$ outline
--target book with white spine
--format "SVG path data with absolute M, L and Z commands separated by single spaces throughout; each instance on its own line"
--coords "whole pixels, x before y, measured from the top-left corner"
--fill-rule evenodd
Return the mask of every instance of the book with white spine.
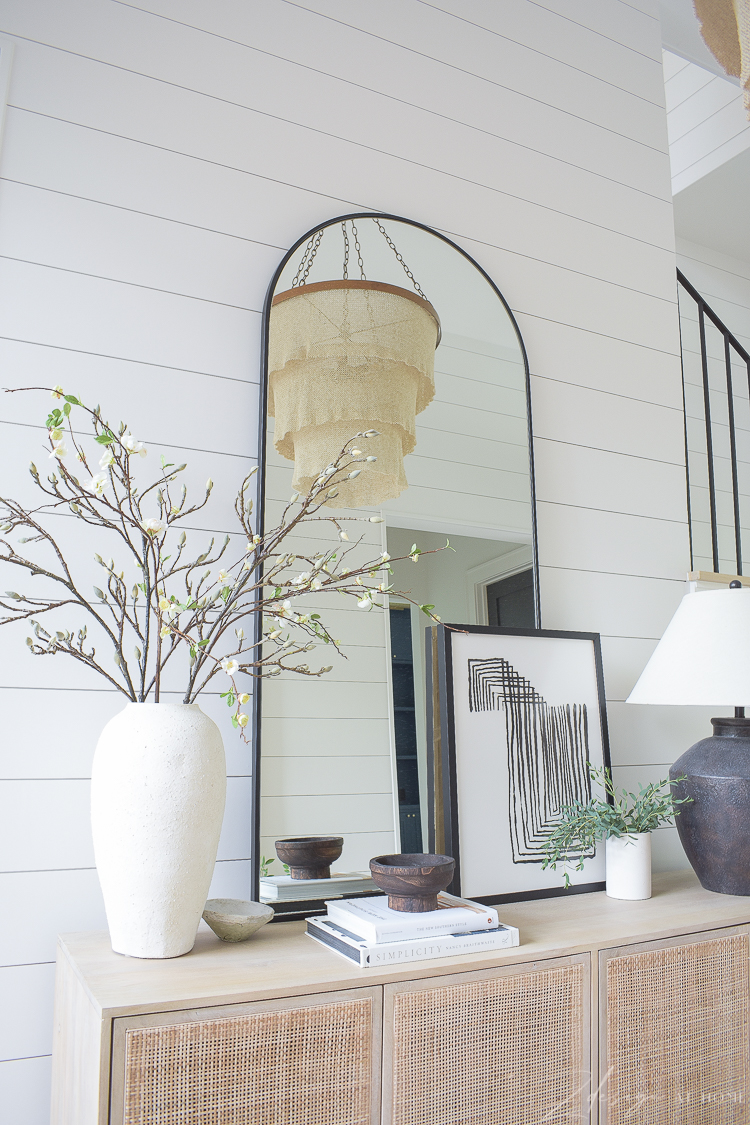
M 294 879 L 289 875 L 266 876 L 260 878 L 260 892 L 259 897 L 262 902 L 291 901 L 309 899 L 322 900 L 333 894 L 340 895 L 374 892 L 376 888 L 371 876 L 369 872 L 334 872 L 327 878 L 305 880 Z
M 391 909 L 385 896 L 352 900 L 345 899 L 327 902 L 328 918 L 357 936 L 374 943 L 386 943 L 417 938 L 430 937 L 496 928 L 499 924 L 497 911 L 493 908 L 442 892 L 438 896 L 438 910 L 423 912 L 405 912 Z
M 484 953 L 520 945 L 518 928 L 501 924 L 492 929 L 384 943 L 369 942 L 339 926 L 330 918 L 314 918 L 307 919 L 307 934 L 315 940 L 363 968 L 390 966 L 411 962 L 470 953 Z

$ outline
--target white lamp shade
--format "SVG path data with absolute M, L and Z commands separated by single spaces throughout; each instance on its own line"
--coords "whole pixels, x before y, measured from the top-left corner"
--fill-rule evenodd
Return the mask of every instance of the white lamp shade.
M 727 706 L 744 706 L 750 704 L 750 587 L 686 594 L 628 699 L 628 703 Z

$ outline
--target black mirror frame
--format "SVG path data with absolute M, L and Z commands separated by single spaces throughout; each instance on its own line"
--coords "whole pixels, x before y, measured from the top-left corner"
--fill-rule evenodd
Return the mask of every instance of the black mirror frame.
M 534 591 L 535 628 L 541 628 L 535 482 L 530 374 L 527 352 L 518 324 L 506 300 L 492 279 L 470 254 L 445 235 L 422 223 L 395 214 L 366 211 L 343 214 L 317 224 L 298 239 L 284 255 L 272 277 L 265 298 L 262 313 L 259 411 L 258 422 L 258 488 L 256 508 L 256 532 L 262 535 L 265 529 L 265 499 L 268 386 L 268 340 L 271 305 L 279 277 L 290 259 L 317 231 L 343 222 L 370 218 L 404 223 L 422 230 L 444 242 L 472 264 L 498 297 L 513 326 L 523 358 L 525 372 L 532 532 L 532 563 Z M 252 707 L 252 748 L 251 759 L 252 781 L 251 809 L 252 835 L 250 899 L 259 900 L 260 858 L 261 705 L 262 680 L 254 680 Z M 261 639 L 262 621 L 255 617 L 253 642 L 257 644 Z M 314 912 L 316 904 L 311 902 L 304 912 Z M 290 919 L 299 915 L 289 914 Z

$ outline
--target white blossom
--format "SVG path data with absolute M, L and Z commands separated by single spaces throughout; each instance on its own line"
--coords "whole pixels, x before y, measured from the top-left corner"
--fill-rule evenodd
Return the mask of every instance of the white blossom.
M 237 720 L 239 727 L 244 728 L 249 723 L 249 717 L 246 713 L 240 712 L 237 715 Z
M 366 596 L 356 602 L 359 607 L 365 609 L 370 609 L 373 603 L 370 597 Z
M 221 663 L 221 667 L 227 675 L 232 676 L 238 671 L 239 665 L 237 661 L 233 659 L 225 658 Z
M 104 470 L 114 463 L 115 459 L 114 455 L 111 450 L 105 449 L 99 461 L 99 465 Z
M 52 451 L 49 455 L 50 459 L 55 458 L 61 459 L 68 455 L 68 450 L 63 439 L 54 443 Z
M 92 477 L 87 486 L 89 491 L 93 492 L 96 496 L 101 497 L 108 482 L 108 474 L 101 472 Z
M 164 530 L 164 524 L 156 518 L 149 518 L 141 522 L 142 529 L 152 536 L 153 536 L 158 534 Z
M 219 571 L 218 579 L 218 583 L 223 586 L 230 585 L 232 580 L 228 573 L 223 569 Z
M 129 454 L 137 454 L 144 457 L 148 454 L 143 442 L 138 442 L 129 431 L 120 439 L 122 445 Z

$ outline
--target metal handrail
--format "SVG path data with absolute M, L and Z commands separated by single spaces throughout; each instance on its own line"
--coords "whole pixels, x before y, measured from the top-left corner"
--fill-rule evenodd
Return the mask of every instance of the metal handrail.
M 706 434 L 706 450 L 713 571 L 720 574 L 719 543 L 716 497 L 716 482 L 709 371 L 709 360 L 706 339 L 706 320 L 708 319 L 723 337 L 727 395 L 727 408 L 732 486 L 736 575 L 742 575 L 741 508 L 738 476 L 736 431 L 734 403 L 735 391 L 732 368 L 732 352 L 737 355 L 747 368 L 748 398 L 750 403 L 750 354 L 740 343 L 682 272 L 677 269 L 677 281 L 697 305 L 701 360 L 704 418 Z M 690 486 L 690 452 L 688 446 L 688 420 L 685 390 L 684 347 L 682 353 L 683 400 L 685 416 L 685 440 L 691 568 L 694 568 L 694 540 L 693 509 Z

